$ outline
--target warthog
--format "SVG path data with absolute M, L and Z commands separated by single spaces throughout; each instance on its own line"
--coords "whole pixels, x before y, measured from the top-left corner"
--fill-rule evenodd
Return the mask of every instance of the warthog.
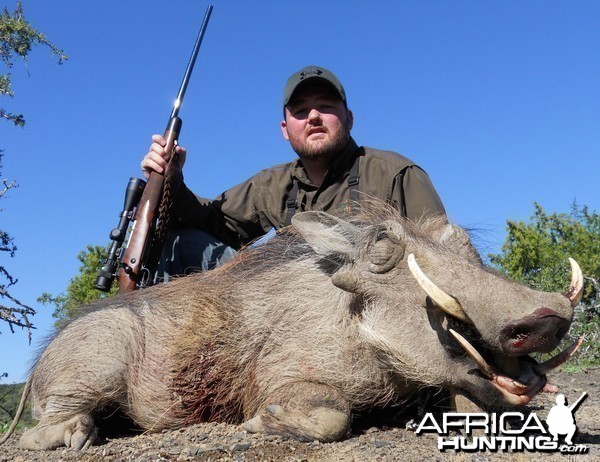
M 411 223 L 386 206 L 378 205 L 349 222 L 318 211 L 296 214 L 293 227 L 264 245 L 241 252 L 235 260 L 211 272 L 184 277 L 169 283 L 92 305 L 86 314 L 65 327 L 46 347 L 32 370 L 24 395 L 31 394 L 37 426 L 25 432 L 20 441 L 22 448 L 47 449 L 63 445 L 78 449 L 88 447 L 97 437 L 96 416 L 118 409 L 143 429 L 159 431 L 207 420 L 243 422 L 247 431 L 276 433 L 328 442 L 347 436 L 353 412 L 400 402 L 421 386 L 434 386 L 455 390 L 487 406 L 524 405 L 539 391 L 552 389 L 546 383 L 545 371 L 566 359 L 575 346 L 540 365 L 527 355 L 554 350 L 571 325 L 573 308 L 582 291 L 582 276 L 575 263 L 571 286 L 564 294 L 539 292 L 487 272 L 464 231 L 437 219 Z

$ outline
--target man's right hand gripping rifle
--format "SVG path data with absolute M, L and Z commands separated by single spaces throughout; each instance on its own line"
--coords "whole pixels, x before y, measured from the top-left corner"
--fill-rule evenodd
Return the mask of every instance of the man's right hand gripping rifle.
M 168 163 L 171 161 L 170 154 L 165 148 L 167 143 L 165 139 L 162 135 L 156 134 L 152 136 L 152 143 L 147 154 L 146 154 L 141 163 L 141 168 L 146 179 L 149 179 L 151 171 L 161 174 L 165 173 Z M 177 163 L 178 170 L 182 171 L 186 158 L 186 149 L 179 145 L 176 145 L 175 150 L 176 157 L 172 160 Z

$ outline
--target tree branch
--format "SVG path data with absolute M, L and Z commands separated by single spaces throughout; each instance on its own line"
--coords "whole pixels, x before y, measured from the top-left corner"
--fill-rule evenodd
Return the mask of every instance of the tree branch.
M 14 326 L 24 328 L 27 330 L 29 343 L 31 343 L 31 329 L 36 329 L 29 319 L 29 316 L 35 315 L 36 311 L 32 308 L 26 305 L 19 300 L 9 294 L 6 290 L 4 286 L 0 286 L 0 298 L 6 298 L 18 306 L 16 307 L 12 307 L 0 305 L 0 320 L 3 320 L 7 322 L 12 333 L 14 333 Z
M 9 190 L 18 187 L 18 183 L 14 180 L 2 179 L 2 184 L 4 185 L 4 189 L 0 190 L 0 197 L 1 197 Z

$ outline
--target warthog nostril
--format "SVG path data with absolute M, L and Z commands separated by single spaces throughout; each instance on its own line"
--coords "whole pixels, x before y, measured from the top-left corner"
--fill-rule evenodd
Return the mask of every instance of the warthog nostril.
M 560 340 L 558 341 L 562 340 L 569 330 L 570 326 L 570 324 L 561 328 L 557 330 L 557 338 Z
M 533 313 L 523 318 L 508 324 L 500 331 L 500 340 L 504 350 L 507 354 L 519 356 L 528 354 L 534 352 L 549 352 L 556 348 L 568 330 L 570 325 L 570 320 L 557 312 L 546 308 L 540 308 Z

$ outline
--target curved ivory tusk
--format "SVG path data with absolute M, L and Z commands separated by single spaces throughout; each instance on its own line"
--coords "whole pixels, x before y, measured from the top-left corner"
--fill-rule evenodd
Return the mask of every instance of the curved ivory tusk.
M 418 265 L 412 252 L 408 257 L 407 260 L 410 271 L 417 281 L 419 285 L 435 304 L 441 309 L 450 315 L 464 322 L 472 325 L 473 323 L 464 311 L 459 302 L 453 297 L 449 295 L 435 285 L 423 272 Z
M 471 358 L 475 361 L 478 366 L 480 370 L 487 378 L 491 380 L 495 375 L 494 371 L 491 367 L 474 347 L 463 337 L 452 329 L 448 329 L 450 333 Z
M 573 308 L 578 304 L 581 299 L 583 292 L 583 275 L 581 270 L 577 262 L 573 258 L 568 258 L 571 266 L 572 274 L 571 282 L 567 291 L 563 292 L 563 295 L 569 299 Z
M 549 371 L 559 366 L 568 360 L 578 349 L 581 345 L 584 339 L 584 336 L 581 336 L 578 340 L 573 343 L 570 347 L 559 353 L 553 357 L 542 363 L 533 365 L 533 368 L 538 374 L 543 375 Z

